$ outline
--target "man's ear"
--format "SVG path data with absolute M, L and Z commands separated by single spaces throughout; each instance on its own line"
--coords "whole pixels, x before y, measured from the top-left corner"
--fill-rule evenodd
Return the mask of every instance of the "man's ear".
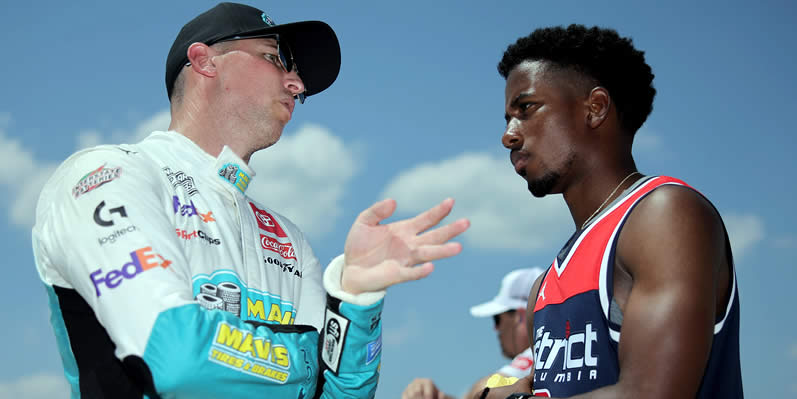
M 214 77 L 217 72 L 212 58 L 216 52 L 211 48 L 203 43 L 197 42 L 191 44 L 187 51 L 187 56 L 191 67 L 193 71 L 207 77 Z
M 586 122 L 590 128 L 595 129 L 599 127 L 608 117 L 611 106 L 611 98 L 608 92 L 605 88 L 599 86 L 592 89 L 587 99 L 587 111 Z

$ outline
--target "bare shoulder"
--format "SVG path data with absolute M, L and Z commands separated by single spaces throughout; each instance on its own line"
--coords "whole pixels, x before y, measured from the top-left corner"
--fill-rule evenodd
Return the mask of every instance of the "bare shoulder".
M 700 252 L 708 251 L 718 254 L 724 252 L 725 235 L 721 219 L 718 213 L 708 200 L 696 191 L 688 187 L 675 185 L 666 185 L 656 189 L 640 201 L 628 218 L 621 233 L 619 247 L 619 255 L 625 259 L 626 255 L 643 257 L 647 254 L 659 254 L 663 252 L 703 248 Z
M 719 289 L 720 298 L 724 298 L 729 274 L 726 237 L 721 218 L 717 211 L 707 199 L 692 188 L 676 185 L 666 185 L 658 188 L 642 199 L 629 216 L 620 234 L 617 253 L 617 265 L 630 275 L 635 287 L 641 282 L 669 285 L 687 281 L 706 283 Z
M 615 271 L 620 268 L 627 272 L 631 286 L 625 291 L 626 301 L 618 301 L 624 315 L 618 355 L 621 371 L 620 381 L 614 389 L 631 397 L 673 397 L 677 392 L 689 396 L 697 392 L 711 348 L 715 321 L 728 299 L 730 271 L 726 237 L 720 216 L 708 200 L 691 188 L 677 185 L 659 186 L 640 201 L 627 218 L 618 239 L 615 261 Z

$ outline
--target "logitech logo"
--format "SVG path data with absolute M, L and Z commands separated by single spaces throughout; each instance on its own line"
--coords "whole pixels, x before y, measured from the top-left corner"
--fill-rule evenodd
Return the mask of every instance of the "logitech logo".
M 99 225 L 104 227 L 108 227 L 114 225 L 114 221 L 112 219 L 114 214 L 118 214 L 122 218 L 127 218 L 127 214 L 124 206 L 120 206 L 115 208 L 108 209 L 108 213 L 112 218 L 104 218 L 101 214 L 102 210 L 106 205 L 105 201 L 101 201 L 95 209 L 93 217 L 95 223 Z
M 125 235 L 125 234 L 133 232 L 137 230 L 137 226 L 131 225 L 126 227 L 116 230 L 107 236 L 102 237 L 98 238 L 99 245 L 112 244 L 118 239 Z

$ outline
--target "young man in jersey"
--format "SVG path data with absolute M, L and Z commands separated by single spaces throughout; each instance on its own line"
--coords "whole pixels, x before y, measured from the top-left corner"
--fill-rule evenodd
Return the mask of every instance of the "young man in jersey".
M 654 77 L 641 52 L 613 30 L 574 25 L 536 30 L 508 47 L 497 69 L 506 80 L 505 95 L 506 130 L 501 138 L 516 172 L 525 180 L 534 197 L 561 193 L 569 209 L 576 229 L 544 275 L 534 283 L 527 311 L 530 338 L 534 351 L 534 372 L 512 386 L 491 389 L 483 396 L 502 399 L 515 392 L 551 397 L 606 398 L 739 398 L 743 397 L 738 344 L 739 302 L 729 241 L 719 213 L 705 197 L 682 181 L 664 176 L 645 176 L 638 172 L 632 155 L 633 136 L 651 112 L 655 90 L 652 83 Z
M 382 297 L 387 286 L 427 276 L 432 270 L 431 261 L 457 254 L 462 246 L 448 241 L 468 228 L 467 219 L 433 229 L 453 207 L 451 199 L 413 218 L 380 225 L 397 207 L 393 200 L 380 201 L 360 214 L 349 231 L 343 253 L 323 272 L 302 232 L 286 218 L 247 196 L 246 190 L 255 173 L 247 164 L 252 153 L 275 144 L 293 113 L 295 103 L 324 90 L 337 78 L 341 54 L 335 32 L 323 22 L 311 21 L 277 25 L 266 12 L 242 4 L 222 3 L 192 20 L 178 34 L 166 60 L 166 85 L 171 103 L 172 121 L 168 132 L 155 132 L 137 144 L 95 147 L 75 154 L 61 165 L 41 193 L 32 237 L 38 272 L 49 294 L 53 323 L 72 397 L 310 398 L 374 397 L 380 366 Z
M 512 361 L 508 364 L 502 367 L 492 375 L 485 376 L 474 383 L 463 397 L 469 398 L 483 390 L 487 381 L 495 376 L 518 379 L 527 376 L 531 370 L 533 356 L 530 349 L 525 316 L 529 293 L 536 278 L 542 274 L 543 270 L 539 268 L 523 268 L 511 271 L 503 277 L 498 294 L 490 301 L 471 307 L 470 312 L 473 317 L 492 317 L 502 354 Z M 453 396 L 447 395 L 436 386 L 433 380 L 426 378 L 416 378 L 405 388 L 401 399 L 453 399 Z

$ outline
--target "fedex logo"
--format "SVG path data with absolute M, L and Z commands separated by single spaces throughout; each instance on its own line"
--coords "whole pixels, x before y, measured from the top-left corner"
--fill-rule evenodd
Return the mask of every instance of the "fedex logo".
M 215 219 L 211 211 L 204 214 L 198 211 L 192 200 L 187 204 L 182 204 L 178 196 L 173 196 L 172 204 L 174 213 L 179 215 L 188 217 L 195 216 L 199 216 L 203 222 L 207 223 L 215 221 Z
M 260 209 L 250 202 L 249 204 L 252 210 L 255 215 L 258 225 L 260 229 L 274 234 L 278 237 L 283 238 L 287 238 L 287 234 L 270 214 L 264 210 Z
M 171 261 L 165 259 L 160 255 L 154 252 L 151 247 L 144 247 L 129 253 L 131 261 L 124 264 L 118 269 L 109 271 L 104 274 L 101 268 L 91 273 L 90 277 L 94 286 L 97 297 L 101 297 L 100 286 L 103 285 L 109 289 L 114 289 L 125 281 L 131 279 L 143 272 L 159 266 L 165 269 L 170 265 Z
M 295 251 L 291 243 L 284 244 L 271 237 L 260 234 L 262 248 L 272 251 L 281 255 L 285 259 L 291 259 L 296 260 Z

